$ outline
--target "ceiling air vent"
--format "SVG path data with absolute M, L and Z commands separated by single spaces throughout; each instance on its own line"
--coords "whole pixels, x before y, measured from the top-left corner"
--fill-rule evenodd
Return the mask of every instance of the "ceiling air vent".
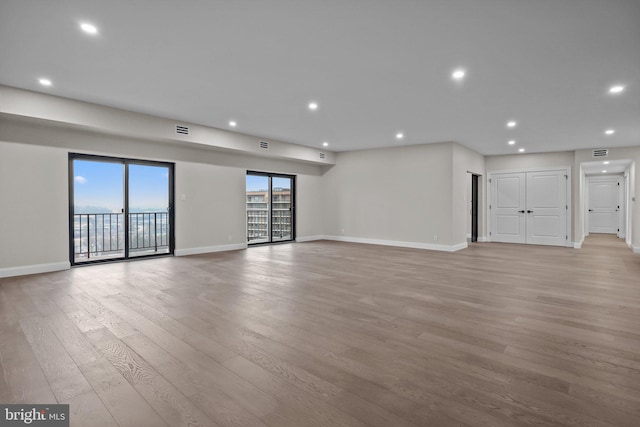
M 176 125 L 176 134 L 185 135 L 189 135 L 189 127 L 180 125 Z
M 260 141 L 259 144 L 259 148 L 267 150 L 269 149 L 269 143 L 264 141 Z
M 608 149 L 594 149 L 592 153 L 593 158 L 598 157 L 607 157 L 608 155 Z
M 319 158 L 321 159 L 325 159 L 326 155 L 325 157 L 325 153 L 320 152 L 319 154 Z

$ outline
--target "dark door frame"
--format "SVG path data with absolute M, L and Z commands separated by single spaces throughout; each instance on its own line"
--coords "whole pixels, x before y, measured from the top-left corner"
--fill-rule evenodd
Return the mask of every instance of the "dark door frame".
M 69 210 L 69 254 L 70 262 L 72 266 L 137 259 L 142 259 L 151 257 L 173 255 L 175 250 L 175 178 L 175 163 L 146 160 L 69 152 L 68 156 L 69 188 L 68 200 Z M 74 191 L 75 187 L 74 180 L 74 160 L 78 160 L 99 161 L 113 163 L 120 163 L 124 165 L 123 198 L 124 211 L 123 219 L 125 232 L 124 253 L 123 257 L 76 262 L 75 257 L 74 232 Z M 168 193 L 169 204 L 168 208 L 169 228 L 169 253 L 164 253 L 143 255 L 129 258 L 129 221 L 128 217 L 129 209 L 129 175 L 128 164 L 168 167 L 169 175 L 168 179 L 169 183 Z
M 267 245 L 272 244 L 287 243 L 295 241 L 296 235 L 296 175 L 292 175 L 280 173 L 274 173 L 261 171 L 247 170 L 246 175 L 252 175 L 268 177 L 269 195 L 268 232 L 268 242 L 260 242 L 252 243 L 248 242 L 248 235 L 247 238 L 247 245 L 252 246 Z M 291 193 L 291 239 L 274 241 L 272 236 L 273 232 L 271 223 L 272 217 L 271 211 L 273 206 L 272 179 L 273 177 L 291 179 L 292 186 Z M 245 211 L 245 217 L 246 215 L 246 209 Z

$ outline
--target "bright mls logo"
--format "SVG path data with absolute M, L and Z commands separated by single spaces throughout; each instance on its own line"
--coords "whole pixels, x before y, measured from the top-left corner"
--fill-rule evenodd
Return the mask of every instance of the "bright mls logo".
M 69 427 L 69 405 L 60 404 L 44 405 L 31 405 L 12 404 L 8 405 L 0 405 L 0 427 L 20 426 L 55 427 Z

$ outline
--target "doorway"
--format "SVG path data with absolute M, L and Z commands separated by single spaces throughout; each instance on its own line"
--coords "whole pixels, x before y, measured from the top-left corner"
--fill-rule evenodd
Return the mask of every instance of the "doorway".
M 262 172 L 248 171 L 246 179 L 246 195 L 247 241 L 250 245 L 271 243 L 291 241 L 295 239 L 295 176 Z
M 173 177 L 175 164 L 70 153 L 69 158 L 69 192 L 70 260 L 72 265 L 166 254 L 174 254 Z
M 478 194 L 479 194 L 478 190 L 479 176 L 472 173 L 471 178 L 471 235 L 470 242 L 477 242 L 478 238 Z
M 623 191 L 621 186 L 622 176 L 603 176 L 599 177 L 587 177 L 588 186 L 587 197 L 587 229 L 589 234 L 593 233 L 614 234 L 621 238 L 621 231 L 622 215 L 624 210 L 621 205 L 623 201 Z

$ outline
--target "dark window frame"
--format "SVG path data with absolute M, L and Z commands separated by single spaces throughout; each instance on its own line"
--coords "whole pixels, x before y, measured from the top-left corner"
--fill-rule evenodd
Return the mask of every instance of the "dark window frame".
M 68 152 L 68 191 L 69 227 L 69 257 L 71 266 L 82 266 L 102 263 L 130 261 L 140 259 L 147 259 L 152 257 L 173 256 L 175 252 L 175 163 L 132 158 Z M 123 218 L 125 230 L 124 256 L 115 258 L 92 260 L 79 262 L 75 262 L 74 227 L 74 193 L 75 189 L 73 160 L 80 160 L 97 161 L 120 164 L 124 166 L 123 195 L 124 212 Z M 169 235 L 169 251 L 164 253 L 141 255 L 133 257 L 129 257 L 129 217 L 129 173 L 128 168 L 129 164 L 147 166 L 167 167 L 169 171 L 168 201 Z

